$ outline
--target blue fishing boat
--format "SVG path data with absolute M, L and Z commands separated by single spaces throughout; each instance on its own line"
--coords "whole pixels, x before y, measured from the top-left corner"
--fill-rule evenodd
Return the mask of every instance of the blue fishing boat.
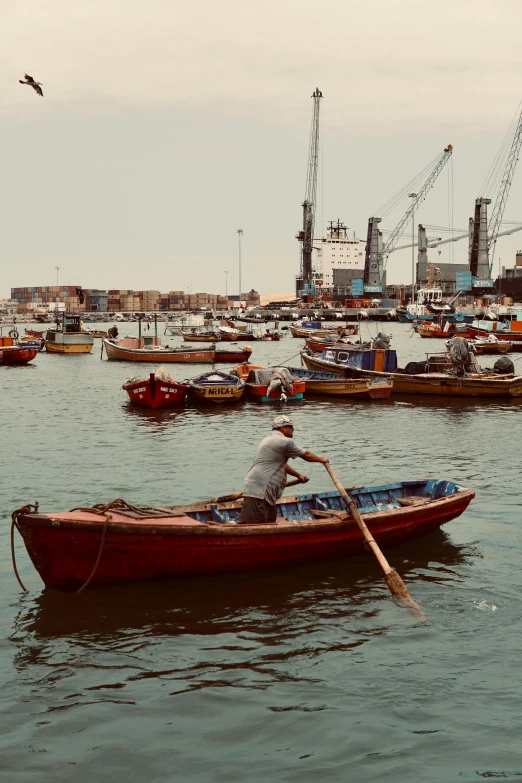
M 356 349 L 352 350 L 345 347 L 339 348 L 328 348 L 318 354 L 305 347 L 301 353 L 301 357 L 309 370 L 333 373 L 336 377 L 350 377 L 350 369 L 386 373 L 394 373 L 397 369 L 397 357 L 395 349 L 385 348 Z

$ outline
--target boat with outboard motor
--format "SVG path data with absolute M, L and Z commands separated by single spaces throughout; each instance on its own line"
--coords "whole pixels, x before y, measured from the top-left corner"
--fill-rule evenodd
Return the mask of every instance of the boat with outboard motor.
M 511 372 L 498 372 L 481 369 L 465 338 L 455 337 L 451 341 L 450 351 L 440 354 L 427 354 L 425 360 L 420 362 L 410 362 L 403 368 L 398 368 L 395 350 L 390 349 L 381 357 L 374 356 L 374 351 L 355 352 L 326 350 L 320 356 L 305 349 L 300 354 L 308 369 L 332 372 L 340 377 L 353 378 L 387 378 L 394 381 L 394 394 L 434 395 L 456 397 L 481 397 L 485 398 L 518 397 L 522 395 L 522 376 L 518 376 Z M 376 367 L 377 359 L 383 367 L 379 371 Z M 499 361 L 504 362 L 507 357 L 502 357 Z
M 265 569 L 364 553 L 365 543 L 360 528 L 347 511 L 341 494 L 336 491 L 282 497 L 277 503 L 276 523 L 239 524 L 242 501 L 202 501 L 186 505 L 140 508 L 119 500 L 86 508 L 76 508 L 69 512 L 42 512 L 37 506 L 28 505 L 12 513 L 12 525 L 20 532 L 32 562 L 46 586 L 63 591 L 78 591 L 89 585 L 98 587 L 140 580 L 160 580 Z M 362 518 L 380 547 L 398 544 L 424 536 L 463 513 L 475 495 L 473 490 L 444 479 L 419 479 L 349 490 Z
M 247 394 L 252 400 L 260 402 L 291 402 L 303 399 L 306 386 L 305 381 L 294 377 L 286 368 L 278 367 L 251 369 L 248 375 L 246 384 Z

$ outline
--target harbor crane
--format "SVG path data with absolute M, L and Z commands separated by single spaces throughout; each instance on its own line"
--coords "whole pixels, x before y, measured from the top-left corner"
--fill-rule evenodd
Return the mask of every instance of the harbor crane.
M 426 197 L 444 167 L 452 155 L 453 148 L 450 143 L 437 158 L 425 182 L 417 192 L 409 194 L 412 199 L 408 209 L 383 245 L 382 232 L 378 230 L 382 217 L 369 217 L 365 259 L 364 282 L 364 292 L 382 293 L 385 262 L 388 255 L 394 250 L 408 223 L 411 219 L 417 207 Z
M 494 180 L 498 177 L 503 157 L 505 158 L 505 164 L 492 213 L 488 224 L 487 207 L 493 201 L 489 198 L 481 197 L 476 199 L 474 217 L 469 219 L 469 239 L 468 254 L 472 289 L 477 292 L 493 288 L 493 281 L 491 277 L 495 247 L 498 239 L 502 220 L 522 144 L 522 110 L 513 131 L 510 147 L 506 154 L 508 136 L 505 140 L 497 157 L 497 165 L 493 166 L 483 188 L 493 187 Z
M 312 256 L 316 208 L 320 134 L 320 126 L 319 122 L 320 112 L 320 104 L 323 94 L 317 87 L 312 95 L 313 103 L 313 109 L 309 151 L 305 197 L 302 204 L 303 212 L 303 226 L 296 236 L 301 244 L 301 276 L 302 286 L 298 284 L 297 288 L 302 287 L 303 291 L 297 291 L 298 296 L 313 293 L 312 278 Z

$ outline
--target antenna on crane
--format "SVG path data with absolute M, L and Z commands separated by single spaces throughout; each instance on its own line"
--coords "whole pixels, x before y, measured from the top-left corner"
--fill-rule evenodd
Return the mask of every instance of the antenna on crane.
M 313 109 L 309 151 L 305 195 L 302 205 L 303 211 L 303 228 L 296 236 L 301 243 L 301 272 L 302 290 L 297 291 L 298 296 L 312 294 L 312 257 L 316 207 L 318 164 L 319 160 L 320 126 L 319 122 L 320 110 L 320 101 L 323 96 L 322 92 L 317 87 L 312 95 L 313 103 Z M 297 288 L 300 289 L 299 282 Z
M 384 244 L 381 232 L 378 227 L 382 217 L 369 217 L 366 248 L 364 278 L 364 291 L 382 293 L 385 262 L 389 254 L 393 252 L 406 226 L 414 214 L 417 207 L 426 197 L 444 167 L 452 155 L 453 148 L 450 143 L 436 159 L 435 163 L 423 185 L 414 193 L 410 195 L 411 199 L 410 206 Z M 421 174 L 425 174 L 425 168 Z

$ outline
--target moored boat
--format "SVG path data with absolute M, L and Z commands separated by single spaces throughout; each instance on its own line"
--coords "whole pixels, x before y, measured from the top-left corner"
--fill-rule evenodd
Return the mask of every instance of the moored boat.
M 193 329 L 189 331 L 182 331 L 181 334 L 185 342 L 203 342 L 214 343 L 221 340 L 221 337 L 219 333 L 212 331 L 200 331 Z
M 343 379 L 332 373 L 310 370 L 302 368 L 287 367 L 287 369 L 294 378 L 298 378 L 306 382 L 305 396 L 312 395 L 342 397 L 348 397 L 356 399 L 382 399 L 390 397 L 393 387 L 393 381 L 386 379 Z
M 371 352 L 352 353 L 327 350 L 320 356 L 310 353 L 305 349 L 300 353 L 308 369 L 330 371 L 341 377 L 352 378 L 386 378 L 393 381 L 394 394 L 434 395 L 456 397 L 481 397 L 485 398 L 518 397 L 522 395 L 522 376 L 516 376 L 510 373 L 502 374 L 481 370 L 473 356 L 470 357 L 471 368 L 460 374 L 448 354 L 437 354 L 427 357 L 425 361 L 408 363 L 404 368 L 397 367 L 395 351 L 389 351 L 395 358 L 387 357 L 382 360 L 383 365 L 389 365 L 383 370 L 376 370 L 376 357 L 372 358 Z
M 279 367 L 272 368 L 252 369 L 247 378 L 247 393 L 250 398 L 259 402 L 282 402 L 302 400 L 304 395 L 306 385 L 304 381 L 293 377 L 287 369 Z
M 82 331 L 81 318 L 80 316 L 63 313 L 61 316 L 61 328 L 49 329 L 45 332 L 44 341 L 46 351 L 50 353 L 65 354 L 84 354 L 92 352 L 94 337 Z
M 154 409 L 176 406 L 184 402 L 188 388 L 187 383 L 180 383 L 173 379 L 164 367 L 159 367 L 146 378 L 137 378 L 129 379 L 122 387 L 128 394 L 130 402 Z
M 213 363 L 215 352 L 213 348 L 205 349 L 194 349 L 189 346 L 185 348 L 172 348 L 168 346 L 159 345 L 154 343 L 154 338 L 125 337 L 116 340 L 104 339 L 103 344 L 108 360 L 129 361 L 136 361 L 158 363 Z
M 293 337 L 305 338 L 307 337 L 322 338 L 330 336 L 344 337 L 359 334 L 359 329 L 358 325 L 350 324 L 343 326 L 321 328 L 320 322 L 304 322 L 300 325 L 290 325 L 289 329 Z
M 0 365 L 11 366 L 26 364 L 34 359 L 40 349 L 39 347 L 33 347 L 25 346 L 15 342 L 14 338 L 10 336 L 0 336 Z
M 200 401 L 214 403 L 226 403 L 235 402 L 241 399 L 245 390 L 245 381 L 241 379 L 238 375 L 227 374 L 214 368 L 209 372 L 204 373 L 187 381 L 191 396 Z
M 346 511 L 343 500 L 338 492 L 309 493 L 280 498 L 276 523 L 238 524 L 242 502 L 200 502 L 189 505 L 155 508 L 137 508 L 122 501 L 64 512 L 41 513 L 36 507 L 26 506 L 13 513 L 13 522 L 21 534 L 32 562 L 46 586 L 60 590 L 77 591 L 90 579 L 90 585 L 98 587 L 139 580 L 161 580 L 208 574 L 218 574 L 265 569 L 364 553 L 364 539 L 358 526 Z M 388 546 L 419 538 L 462 514 L 475 495 L 473 490 L 447 480 L 421 479 L 350 490 L 361 515 L 379 546 Z
M 214 364 L 223 363 L 235 363 L 248 362 L 252 352 L 252 347 L 246 345 L 241 348 L 226 348 L 222 347 L 214 351 Z

